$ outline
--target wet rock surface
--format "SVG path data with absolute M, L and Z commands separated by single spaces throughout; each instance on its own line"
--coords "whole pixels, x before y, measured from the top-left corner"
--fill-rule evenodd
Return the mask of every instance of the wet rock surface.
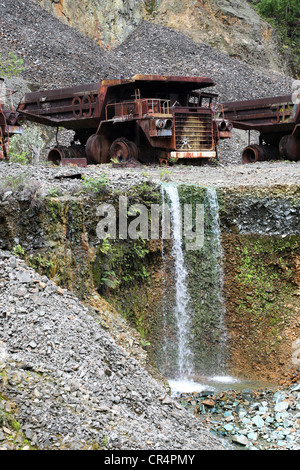
M 116 320 L 114 329 L 107 328 L 106 315 L 97 313 L 81 303 L 72 293 L 58 287 L 47 278 L 38 274 L 7 252 L 0 252 L 0 281 L 1 395 L 2 422 L 1 447 L 9 449 L 30 446 L 45 449 L 52 448 L 163 449 L 207 448 L 212 449 L 224 446 L 202 427 L 203 423 L 220 437 L 229 437 L 228 445 L 237 445 L 249 448 L 296 448 L 298 444 L 299 390 L 286 387 L 276 397 L 273 391 L 251 392 L 248 399 L 233 391 L 221 396 L 193 396 L 180 404 L 168 395 L 167 389 L 155 382 L 141 364 L 145 363 L 144 351 L 139 352 L 136 344 L 139 340 Z M 85 184 L 81 181 L 55 178 L 66 173 L 66 168 L 28 167 L 31 172 L 26 182 L 34 188 L 35 181 L 44 195 L 57 187 L 65 197 L 78 192 L 78 184 Z M 228 174 L 225 168 L 202 169 L 176 168 L 164 169 L 152 168 L 149 172 L 157 182 L 166 179 L 184 182 L 189 176 L 191 181 L 200 183 L 209 180 L 222 185 Z M 107 166 L 105 170 L 114 189 L 129 189 L 139 183 L 149 181 L 149 176 L 139 170 L 117 170 Z M 18 175 L 24 175 L 23 165 L 3 164 L 3 181 L 10 176 L 15 183 L 11 189 L 1 193 L 1 204 L 9 206 L 15 201 L 29 198 L 25 187 L 17 192 Z M 256 166 L 252 169 L 257 188 L 267 181 L 274 183 L 272 171 L 276 172 L 278 185 L 286 183 L 294 176 L 289 171 L 299 165 L 285 165 L 279 173 L 275 165 L 261 165 L 261 173 Z M 91 179 L 103 175 L 104 168 L 96 166 L 81 171 Z M 246 410 L 248 421 L 242 421 L 237 411 L 238 407 Z M 121 349 L 116 338 L 118 334 L 126 337 Z M 253 179 L 247 170 L 244 181 L 253 184 Z M 7 408 L 13 410 L 15 418 L 7 419 Z M 239 182 L 231 170 L 229 183 Z M 258 408 L 251 408 L 252 403 L 260 403 Z M 197 415 L 194 420 L 189 413 L 195 411 Z M 68 169 L 74 176 L 78 169 Z M 224 416 L 228 410 L 233 413 Z
M 238 448 L 249 450 L 300 450 L 300 384 L 296 383 L 287 388 L 259 390 L 245 389 L 241 391 L 229 390 L 218 393 L 207 391 L 191 394 L 182 394 L 177 399 L 179 403 L 199 417 L 200 421 L 208 425 L 215 434 L 224 438 Z

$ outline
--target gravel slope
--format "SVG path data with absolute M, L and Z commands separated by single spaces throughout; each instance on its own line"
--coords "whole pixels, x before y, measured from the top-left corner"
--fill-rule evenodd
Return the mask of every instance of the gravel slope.
M 263 73 L 204 44 L 198 44 L 183 34 L 162 26 L 144 22 L 119 46 L 111 51 L 106 51 L 74 29 L 70 28 L 30 1 L 14 0 L 0 0 L 0 17 L 1 53 L 13 51 L 23 56 L 26 70 L 23 74 L 25 78 L 41 87 L 55 87 L 100 80 L 104 78 L 115 78 L 121 73 L 128 76 L 138 73 L 209 76 L 217 82 L 217 90 L 221 95 L 222 100 L 233 100 L 275 95 L 287 92 L 291 89 L 292 78 L 268 71 Z
M 0 360 L 1 410 L 12 400 L 18 411 L 16 417 L 21 425 L 21 430 L 33 446 L 42 449 L 68 448 L 73 450 L 90 448 L 171 450 L 224 449 L 222 441 L 215 437 L 201 424 L 199 420 L 170 398 L 165 389 L 155 381 L 127 351 L 119 346 L 101 325 L 99 317 L 85 306 L 71 293 L 59 288 L 45 277 L 40 276 L 21 261 L 6 252 L 0 251 Z M 0 441 L 5 440 L 0 421 Z

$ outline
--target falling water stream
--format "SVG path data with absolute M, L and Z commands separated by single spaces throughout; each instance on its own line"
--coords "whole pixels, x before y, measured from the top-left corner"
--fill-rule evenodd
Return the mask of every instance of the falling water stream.
M 218 320 L 219 338 L 217 346 L 218 350 L 216 355 L 215 374 L 209 377 L 205 377 L 204 381 L 198 382 L 195 372 L 195 363 L 191 346 L 194 338 L 192 330 L 193 310 L 188 291 L 188 273 L 185 263 L 182 236 L 182 211 L 177 187 L 173 185 L 163 185 L 162 189 L 163 201 L 163 208 L 166 203 L 165 196 L 168 201 L 171 219 L 172 253 L 174 264 L 174 276 L 175 298 L 173 313 L 176 324 L 177 354 L 176 370 L 168 380 L 173 394 L 184 392 L 200 392 L 208 388 L 213 389 L 215 384 L 226 384 L 236 382 L 234 378 L 223 373 L 226 360 L 226 330 L 224 322 L 225 307 L 222 296 L 223 282 L 222 253 L 218 200 L 216 191 L 212 188 L 206 188 L 206 202 L 205 207 L 211 218 L 209 243 L 214 261 L 211 268 L 214 281 L 214 293 L 221 307 Z M 165 338 L 164 343 L 165 353 L 169 346 Z
M 187 271 L 185 267 L 182 245 L 182 217 L 178 191 L 175 186 L 166 186 L 164 189 L 170 201 L 172 232 L 172 239 L 173 243 L 172 250 L 175 266 L 175 284 L 176 300 L 174 310 L 174 315 L 176 320 L 177 330 L 178 349 L 177 370 L 177 375 L 181 380 L 186 379 L 191 376 L 193 370 L 192 361 L 192 353 L 189 346 L 191 335 L 191 315 L 189 311 L 189 298 L 187 288 Z
M 221 241 L 221 235 L 219 213 L 219 207 L 217 194 L 215 188 L 207 188 L 207 193 L 208 209 L 210 212 L 212 220 L 211 228 L 212 234 L 211 244 L 215 260 L 213 278 L 215 279 L 216 287 L 215 295 L 218 297 L 220 307 L 219 324 L 219 336 L 217 360 L 216 368 L 220 371 L 224 370 L 226 363 L 226 358 L 227 334 L 225 322 L 225 305 L 223 297 L 224 278 L 223 263 L 223 253 Z

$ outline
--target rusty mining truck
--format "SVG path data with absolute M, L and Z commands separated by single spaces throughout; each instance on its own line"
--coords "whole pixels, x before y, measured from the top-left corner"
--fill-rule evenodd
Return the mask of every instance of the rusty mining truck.
M 242 163 L 248 163 L 283 158 L 293 161 L 300 160 L 300 108 L 299 97 L 295 94 L 253 100 L 222 103 L 221 108 L 224 117 L 232 122 L 233 127 L 247 131 L 255 130 L 259 132 L 259 144 L 249 144 L 242 152 Z
M 4 79 L 0 77 L 0 161 L 4 159 L 8 161 L 9 145 L 9 141 L 12 136 L 16 134 L 22 134 L 22 118 L 20 114 L 14 111 L 12 103 L 9 103 L 6 107 L 6 101 L 10 101 L 12 96 L 12 91 L 6 88 L 4 83 Z
M 61 127 L 74 131 L 74 137 L 69 146 L 57 145 L 49 151 L 48 160 L 56 164 L 74 163 L 79 165 L 114 162 L 118 165 L 129 166 L 144 163 L 165 163 L 169 161 L 198 161 L 218 157 L 218 147 L 220 139 L 231 138 L 231 123 L 221 118 L 217 120 L 213 107 L 213 102 L 217 95 L 203 90 L 216 85 L 210 78 L 151 75 L 136 75 L 129 79 L 102 80 L 101 82 L 79 86 L 29 93 L 24 96 L 17 109 L 26 120 L 54 127 Z

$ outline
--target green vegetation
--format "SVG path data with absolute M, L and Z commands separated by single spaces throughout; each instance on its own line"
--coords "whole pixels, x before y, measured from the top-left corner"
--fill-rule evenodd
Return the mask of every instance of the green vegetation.
M 240 315 L 249 314 L 254 325 L 258 323 L 264 324 L 267 332 L 276 337 L 284 326 L 286 318 L 290 316 L 292 306 L 287 306 L 289 300 L 294 287 L 293 280 L 294 274 L 294 270 L 291 264 L 291 255 L 296 253 L 299 249 L 299 241 L 297 237 L 291 236 L 284 239 L 273 237 L 260 237 L 256 238 L 248 237 L 244 237 L 243 242 L 243 248 L 236 247 L 239 253 L 241 264 L 236 279 L 239 283 L 241 290 L 244 294 L 239 301 L 237 309 Z
M 25 165 L 29 163 L 29 159 L 28 152 L 24 151 L 23 150 L 20 154 L 18 153 L 10 152 L 10 162 L 13 163 L 18 163 L 24 165 Z
M 60 196 L 60 190 L 57 188 L 51 188 L 49 189 L 48 189 L 47 193 L 47 197 L 53 197 L 55 198 Z
M 259 0 L 254 2 L 254 6 L 260 15 L 278 31 L 280 39 L 283 45 L 283 49 L 288 55 L 290 65 L 296 77 L 300 77 L 300 7 L 299 0 Z
M 152 14 L 159 6 L 161 2 L 161 0 L 145 0 L 145 5 L 146 11 L 150 14 Z
M 108 188 L 108 185 L 109 181 L 107 175 L 103 174 L 98 178 L 92 178 L 84 177 L 83 189 L 82 191 L 83 193 L 92 194 L 90 193 L 102 194 L 106 192 Z
M 16 256 L 22 257 L 25 253 L 25 252 L 21 245 L 20 244 L 16 245 L 13 249 L 13 254 Z
M 0 193 L 2 196 L 5 192 L 10 191 L 14 193 L 15 192 L 21 191 L 24 189 L 25 185 L 25 175 L 23 174 L 20 174 L 16 175 L 9 175 L 4 178 L 1 180 L 0 189 Z
M 32 446 L 30 442 L 23 433 L 20 422 L 16 419 L 18 416 L 18 410 L 14 402 L 13 402 L 4 395 L 0 394 L 0 429 L 4 431 L 3 434 L 1 445 L 10 450 L 36 450 L 36 448 Z M 13 379 L 9 376 L 4 365 L 0 363 L 0 379 L 2 386 L 4 390 L 8 381 Z
M 0 53 L 0 77 L 5 78 L 11 78 L 11 77 L 19 75 L 21 72 L 25 70 L 23 66 L 23 59 L 18 59 L 18 58 L 14 53 L 10 52 L 7 59 L 4 59 Z
M 42 274 L 46 274 L 47 275 L 51 274 L 51 271 L 54 267 L 54 263 L 46 257 L 42 257 L 40 253 L 39 252 L 37 256 L 30 255 L 29 260 L 28 258 L 28 263 L 32 268 L 36 270 Z
M 25 123 L 23 126 L 23 133 L 15 136 L 11 141 L 9 154 L 11 162 L 23 164 L 39 164 L 41 159 L 42 151 L 45 146 L 46 142 L 42 136 L 39 126 L 32 124 Z

